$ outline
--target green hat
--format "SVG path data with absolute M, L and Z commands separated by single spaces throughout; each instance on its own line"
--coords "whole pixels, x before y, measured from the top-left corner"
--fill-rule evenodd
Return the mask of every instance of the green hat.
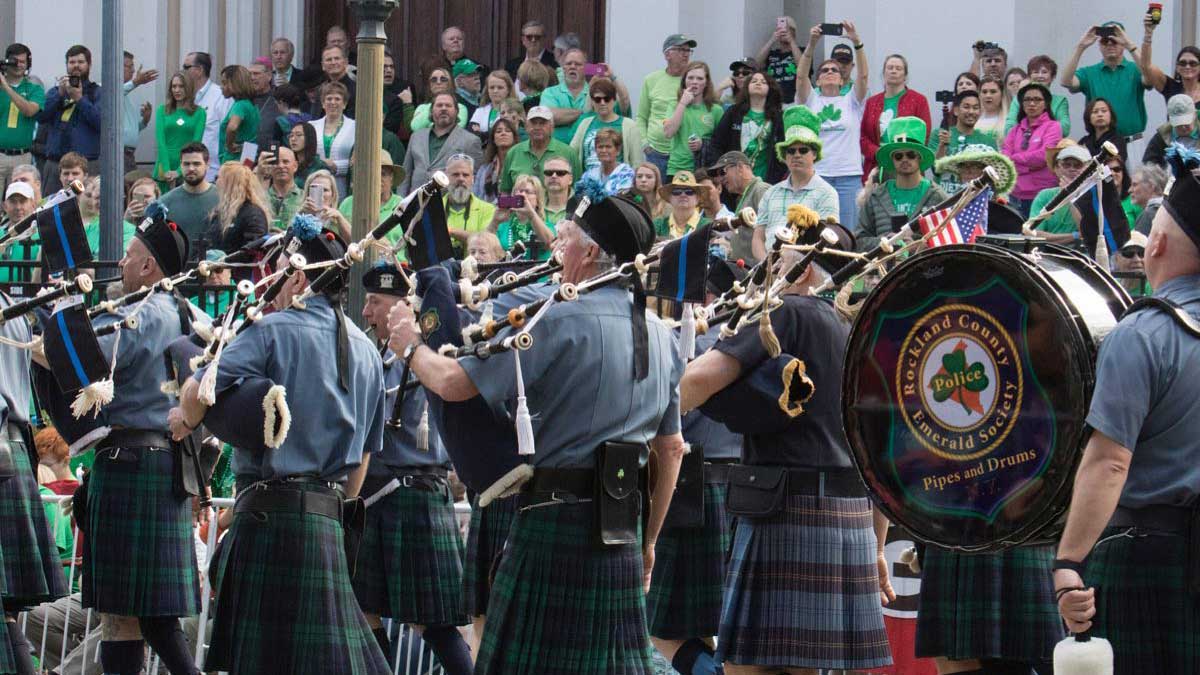
M 452 71 L 452 76 L 456 78 L 460 76 L 474 74 L 481 74 L 485 67 L 468 58 L 461 58 L 453 64 Z
M 983 144 L 971 144 L 966 146 L 957 154 L 945 157 L 937 161 L 935 165 L 935 173 L 942 173 L 956 172 L 961 164 L 976 163 L 991 167 L 997 175 L 997 180 L 993 188 L 997 196 L 1008 193 L 1014 188 L 1017 178 L 1017 174 L 1015 166 L 1011 160 L 993 147 Z
M 934 164 L 934 154 L 927 146 L 928 130 L 926 124 L 922 119 L 912 116 L 894 118 L 890 121 L 883 136 L 883 141 L 876 153 L 876 161 L 883 171 L 894 173 L 895 169 L 891 157 L 892 153 L 899 150 L 916 150 L 920 156 L 920 167 L 923 172 Z
M 815 155 L 814 161 L 820 161 L 823 146 L 819 136 L 820 122 L 816 115 L 804 105 L 797 105 L 785 111 L 783 117 L 783 124 L 785 131 L 784 140 L 775 144 L 775 150 L 777 158 L 780 162 L 785 162 L 785 148 L 798 143 L 802 143 L 811 147 Z

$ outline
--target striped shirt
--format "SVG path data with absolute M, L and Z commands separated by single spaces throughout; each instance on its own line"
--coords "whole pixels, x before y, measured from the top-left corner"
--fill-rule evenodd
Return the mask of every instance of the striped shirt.
M 759 204 L 758 212 L 758 226 L 766 228 L 766 245 L 768 249 L 773 245 L 775 232 L 787 225 L 787 207 L 795 203 L 803 204 L 816 212 L 821 218 L 832 217 L 837 218 L 839 213 L 839 200 L 837 192 L 829 183 L 815 173 L 806 185 L 798 189 L 792 187 L 789 178 L 771 186 L 764 192 Z

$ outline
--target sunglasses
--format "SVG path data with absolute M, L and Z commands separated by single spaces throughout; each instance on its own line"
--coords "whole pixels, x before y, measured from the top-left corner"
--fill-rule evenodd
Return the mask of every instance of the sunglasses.
M 598 95 L 596 96 L 592 96 L 591 99 L 594 102 L 600 104 L 608 103 L 612 101 L 614 97 L 608 96 Z
M 732 72 L 735 77 L 747 77 L 755 71 L 748 69 L 738 69 Z
M 891 157 L 893 161 L 908 160 L 915 160 L 919 158 L 919 153 L 915 151 L 898 151 L 892 153 Z
M 450 78 L 445 76 L 433 76 L 429 78 L 429 82 L 439 82 L 444 83 L 450 81 Z
M 1135 245 L 1122 248 L 1120 251 L 1121 256 L 1127 259 L 1131 259 L 1137 257 L 1144 257 L 1144 247 Z
M 673 188 L 671 192 L 672 196 L 694 196 L 696 193 L 695 189 L 691 188 Z
M 527 40 L 540 40 L 544 38 L 544 34 L 523 34 L 522 37 Z
M 1041 103 L 1045 101 L 1044 97 L 1038 96 L 1031 96 L 1020 99 L 1022 103 Z
M 721 178 L 725 176 L 726 171 L 725 167 L 719 167 L 708 170 L 708 175 L 715 178 Z
M 821 68 L 818 72 L 818 74 L 841 74 L 841 69 L 834 67 L 827 67 L 825 68 Z
M 810 153 L 813 150 L 807 146 L 802 145 L 798 146 L 792 146 L 785 149 L 786 156 L 799 155 L 805 155 Z
M 561 170 L 545 169 L 542 174 L 547 177 L 561 177 L 569 175 L 571 171 L 565 170 Z
M 1176 62 L 1178 67 L 1200 67 L 1200 61 L 1196 60 L 1180 60 Z

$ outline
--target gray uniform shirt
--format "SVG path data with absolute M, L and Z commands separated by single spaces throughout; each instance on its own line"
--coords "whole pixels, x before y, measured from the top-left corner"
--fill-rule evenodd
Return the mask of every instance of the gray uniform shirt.
M 369 475 L 380 476 L 388 474 L 387 467 L 407 467 L 450 466 L 449 458 L 441 441 L 433 414 L 429 418 L 430 430 L 428 451 L 417 449 L 417 434 L 422 416 L 426 409 L 427 400 L 424 388 L 417 387 L 407 391 L 401 407 L 401 428 L 385 426 L 381 454 L 373 459 L 368 469 Z M 401 384 L 404 368 L 402 362 L 398 360 L 391 365 L 383 368 L 385 388 L 391 389 Z M 390 419 L 398 392 L 387 394 L 385 401 L 385 420 Z M 384 355 L 385 359 L 393 355 L 389 349 Z M 410 373 L 409 380 L 416 377 Z
M 1154 505 L 1187 505 L 1195 503 L 1200 487 L 1200 339 L 1188 335 L 1161 310 L 1142 310 L 1122 320 L 1102 343 L 1098 355 L 1096 384 L 1087 419 L 1089 425 L 1133 452 L 1132 461 L 1119 504 L 1133 509 Z M 1200 318 L 1200 275 L 1177 277 L 1162 285 L 1153 295 L 1182 304 L 1193 317 Z
M 290 309 L 263 317 L 227 345 L 221 357 L 216 385 L 218 392 L 237 386 L 243 378 L 254 376 L 267 378 L 286 388 L 292 426 L 282 446 L 259 455 L 235 447 L 234 466 L 236 474 L 257 480 L 306 475 L 337 482 L 362 463 L 363 454 L 380 452 L 385 418 L 382 364 L 377 350 L 368 337 L 347 318 L 346 327 L 349 340 L 349 391 L 339 387 L 336 362 L 337 323 L 329 300 L 320 296 L 309 299 L 305 310 Z M 192 376 L 199 382 L 206 367 Z
M 31 405 L 31 389 L 29 375 L 31 358 L 27 350 L 0 344 L 0 426 L 9 421 L 28 422 Z M 31 331 L 28 323 L 23 317 L 6 322 L 0 326 L 0 335 L 15 341 L 28 342 L 31 338 Z M 14 303 L 7 295 L 0 294 L 0 308 L 7 307 Z
M 736 459 L 740 457 L 743 443 L 742 436 L 729 430 L 726 426 L 706 416 L 697 407 L 682 417 L 682 431 L 685 441 L 694 447 L 699 446 L 703 447 L 705 459 Z M 720 333 L 719 326 L 696 336 L 696 351 L 697 357 L 712 348 L 717 342 Z
M 581 296 L 578 300 L 556 304 L 532 329 L 533 347 L 519 355 L 536 443 L 534 466 L 558 468 L 593 468 L 593 450 L 604 441 L 647 442 L 655 436 L 677 433 L 680 429 L 678 384 L 683 368 L 673 334 L 657 317 L 648 316 L 649 375 L 640 382 L 633 380 L 633 346 L 630 321 L 632 298 L 628 291 L 610 286 Z M 459 361 L 492 410 L 501 417 L 515 413 L 516 381 L 512 351 L 481 360 L 470 356 Z

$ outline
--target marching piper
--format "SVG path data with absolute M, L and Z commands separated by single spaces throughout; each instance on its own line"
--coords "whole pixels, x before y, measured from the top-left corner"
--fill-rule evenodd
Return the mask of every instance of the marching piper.
M 180 406 L 170 411 L 170 426 L 175 438 L 183 438 L 200 424 L 263 430 L 263 392 L 282 385 L 291 408 L 291 425 L 278 448 L 249 450 L 256 444 L 231 439 L 239 489 L 232 523 L 212 568 L 216 596 L 213 633 L 205 669 L 242 673 L 327 673 L 384 675 L 391 671 L 354 596 L 342 520 L 353 522 L 354 504 L 342 500 L 356 498 L 368 469 L 368 459 L 382 448 L 385 413 L 382 364 L 373 342 L 342 313 L 338 301 L 347 277 L 342 269 L 328 286 L 314 290 L 299 309 L 290 306 L 311 286 L 305 271 L 295 271 L 272 301 L 277 311 L 260 318 L 226 344 L 218 362 L 196 372 L 182 387 Z M 292 226 L 301 243 L 299 250 L 309 264 L 342 260 L 347 246 L 332 231 L 302 232 Z M 216 368 L 214 408 L 201 401 L 200 384 L 209 368 Z
M 554 302 L 524 325 L 534 343 L 527 352 L 503 351 L 485 359 L 451 359 L 423 346 L 411 310 L 401 304 L 392 310 L 389 345 L 406 360 L 426 388 L 447 401 L 463 401 L 480 394 L 498 416 L 506 417 L 515 404 L 519 439 L 535 442 L 533 475 L 521 493 L 521 505 L 496 572 L 476 673 L 647 673 L 652 671 L 643 590 L 653 565 L 654 551 L 684 450 L 677 404 L 677 379 L 683 369 L 668 327 L 647 313 L 637 280 L 634 295 L 616 285 L 604 286 L 569 302 Z M 650 217 L 632 201 L 616 196 L 594 203 L 576 198 L 558 227 L 556 249 L 562 255 L 564 283 L 580 282 L 617 263 L 628 263 L 648 251 L 654 238 Z M 649 452 L 648 441 L 660 464 L 645 526 L 640 523 L 641 477 Z M 532 438 L 522 435 L 523 397 L 533 411 Z
M 447 476 L 451 464 L 430 417 L 423 389 L 405 390 L 413 378 L 402 364 L 384 352 L 384 383 L 388 390 L 385 408 L 393 417 L 385 425 L 383 450 L 370 464 L 361 494 L 367 501 L 366 522 L 353 581 L 356 595 L 385 654 L 392 654 L 387 634 L 380 621 L 382 615 L 414 626 L 450 675 L 469 675 L 473 667 L 469 648 L 456 627 L 468 623 L 463 607 L 463 543 L 459 533 Z M 406 303 L 410 290 L 408 279 L 392 264 L 380 263 L 363 275 L 363 287 L 367 293 L 362 315 L 378 339 L 387 342 L 389 312 L 397 303 Z

